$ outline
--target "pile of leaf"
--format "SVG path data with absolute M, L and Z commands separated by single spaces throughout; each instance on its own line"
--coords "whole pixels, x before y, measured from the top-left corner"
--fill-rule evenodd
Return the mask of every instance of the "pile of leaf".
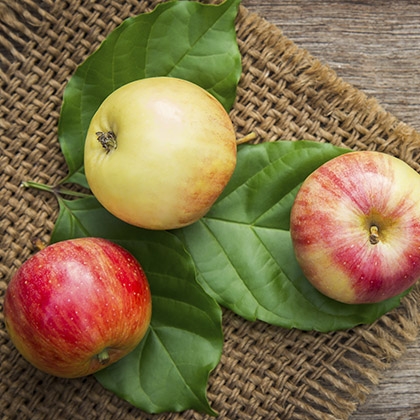
M 201 86 L 218 98 L 228 112 L 234 104 L 238 82 L 241 75 L 241 57 L 236 40 L 235 23 L 240 0 L 227 0 L 219 5 L 206 5 L 190 1 L 176 1 L 160 4 L 153 12 L 126 19 L 77 70 L 66 87 L 59 125 L 59 142 L 70 172 L 55 188 L 37 186 L 57 193 L 60 211 L 51 240 L 55 242 L 76 237 L 91 236 L 107 238 L 120 244 L 133 253 L 145 270 L 151 286 L 153 307 L 151 326 L 143 341 L 130 355 L 95 375 L 102 385 L 127 401 L 147 412 L 180 411 L 188 409 L 214 414 L 205 394 L 210 373 L 220 361 L 223 343 L 221 305 L 248 320 L 259 320 L 286 328 L 327 331 L 349 328 L 360 323 L 369 323 L 399 304 L 399 297 L 373 305 L 345 305 L 327 298 L 315 290 L 304 277 L 295 259 L 289 232 L 290 209 L 301 183 L 314 170 L 328 160 L 347 151 L 330 145 L 303 141 L 266 143 L 239 146 L 237 166 L 230 183 L 207 215 L 191 226 L 175 231 L 148 231 L 128 225 L 109 214 L 93 196 L 82 196 L 68 200 L 58 192 L 68 183 L 88 187 L 83 170 L 83 152 L 85 135 L 92 116 L 101 103 L 113 90 L 133 80 L 156 76 L 171 76 L 186 79 Z

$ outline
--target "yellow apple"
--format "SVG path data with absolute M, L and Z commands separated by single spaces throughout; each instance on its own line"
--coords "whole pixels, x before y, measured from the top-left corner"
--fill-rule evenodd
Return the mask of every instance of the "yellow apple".
M 127 223 L 144 228 L 160 230 L 179 228 L 195 222 L 207 212 L 226 186 L 236 165 L 236 136 L 230 117 L 219 101 L 205 90 L 192 82 L 170 77 L 156 77 L 138 80 L 122 86 L 109 95 L 100 106 L 91 121 L 86 138 L 84 156 L 85 173 L 91 190 L 100 203 L 110 212 Z

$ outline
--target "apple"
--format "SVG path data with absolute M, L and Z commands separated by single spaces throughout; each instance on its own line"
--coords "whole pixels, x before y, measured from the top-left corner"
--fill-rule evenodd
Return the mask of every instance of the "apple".
M 395 296 L 409 289 L 420 277 L 420 175 L 402 160 L 384 153 L 372 151 L 358 151 L 343 154 L 325 163 L 311 174 L 303 183 L 298 192 L 291 210 L 290 231 L 296 258 L 304 274 L 311 284 L 323 294 L 338 301 L 351 304 L 376 303 Z
M 4 315 L 6 327 L 13 343 L 22 355 L 33 365 L 44 372 L 60 377 L 73 378 L 89 375 L 115 362 L 133 350 L 143 338 L 150 324 L 151 312 L 151 296 L 148 281 L 142 268 L 135 258 L 127 251 L 118 245 L 105 239 L 93 238 L 80 238 L 60 242 L 50 245 L 35 254 L 23 263 L 12 278 L 7 288 L 4 301 Z
M 84 164 L 86 177 L 91 190 L 101 204 L 112 214 L 125 222 L 142 228 L 162 230 L 179 228 L 191 224 L 199 219 L 207 212 L 223 190 L 230 178 L 236 165 L 236 139 L 233 125 L 228 114 L 218 100 L 196 84 L 180 79 L 168 77 L 153 77 L 134 81 L 115 90 L 104 100 L 91 120 L 85 141 Z

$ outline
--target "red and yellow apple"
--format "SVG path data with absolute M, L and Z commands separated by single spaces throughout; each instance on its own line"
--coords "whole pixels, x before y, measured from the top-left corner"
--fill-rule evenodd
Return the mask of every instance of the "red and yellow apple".
M 338 301 L 351 304 L 379 302 L 408 290 L 420 277 L 420 175 L 402 160 L 384 153 L 368 151 L 346 153 L 327 162 L 312 173 L 303 183 L 292 206 L 290 224 L 292 242 L 297 260 L 304 274 L 311 284 L 325 295 Z
M 34 366 L 47 373 L 61 377 L 73 378 L 91 374 L 115 362 L 133 350 L 143 338 L 150 324 L 151 312 L 151 295 L 146 275 L 137 260 L 126 250 L 110 241 L 97 238 L 81 238 L 56 243 L 48 246 L 31 257 L 19 268 L 9 283 L 4 300 L 4 315 L 6 326 L 12 341 L 21 354 Z
M 230 117 L 219 101 L 205 90 L 190 82 L 172 77 L 155 77 L 135 81 L 118 88 L 106 98 L 92 118 L 86 138 L 84 156 L 85 173 L 91 190 L 101 204 L 110 212 L 127 223 L 144 228 L 161 230 L 179 228 L 195 222 L 207 212 L 221 193 L 231 177 L 236 164 L 236 137 Z

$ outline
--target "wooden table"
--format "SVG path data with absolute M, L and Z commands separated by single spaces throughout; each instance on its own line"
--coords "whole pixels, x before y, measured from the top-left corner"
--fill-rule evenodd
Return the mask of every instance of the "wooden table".
M 377 1 L 364 1 L 278 0 L 243 0 L 242 4 L 279 27 L 287 37 L 335 70 L 339 76 L 366 93 L 375 97 L 385 109 L 420 132 L 420 2 L 402 0 L 397 2 Z M 375 388 L 365 404 L 352 416 L 350 420 L 391 420 L 420 419 L 420 338 L 411 344 L 403 358 L 395 364 L 393 368 L 385 373 L 379 386 Z

